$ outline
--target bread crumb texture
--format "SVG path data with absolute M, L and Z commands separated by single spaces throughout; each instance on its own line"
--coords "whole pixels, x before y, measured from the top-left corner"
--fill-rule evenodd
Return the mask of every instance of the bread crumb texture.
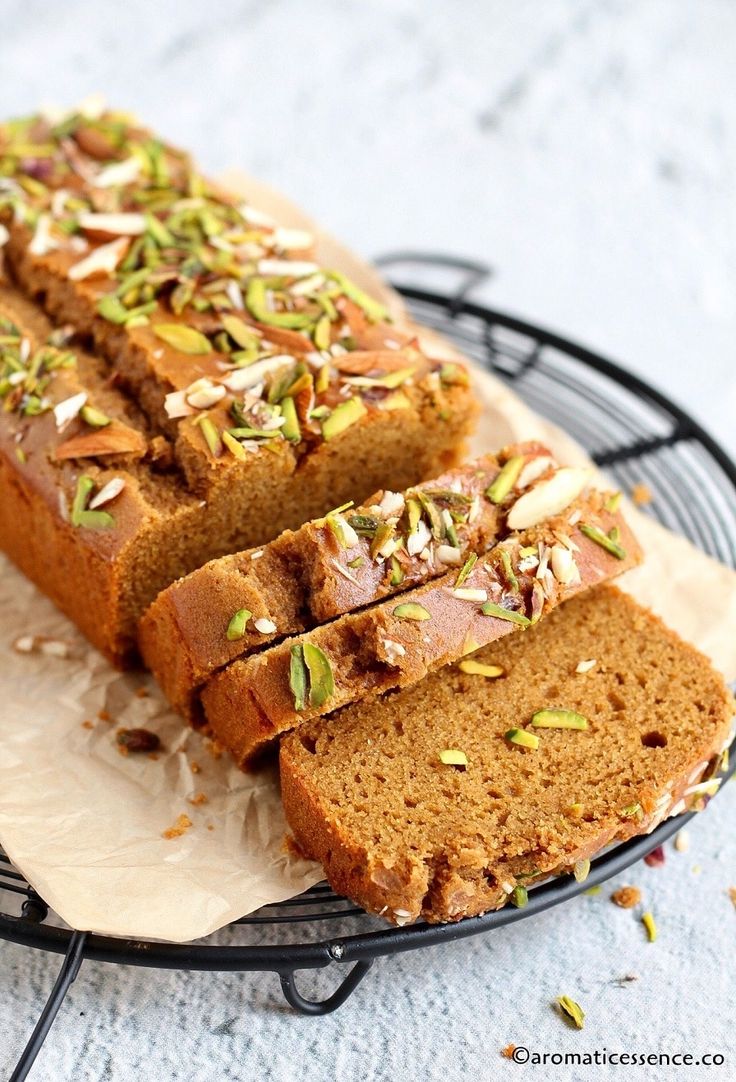
M 516 887 L 569 869 L 615 840 L 642 833 L 692 799 L 690 791 L 717 758 L 728 736 L 732 711 L 727 688 L 703 656 L 614 587 L 601 586 L 561 607 L 527 634 L 511 636 L 476 653 L 476 660 L 503 668 L 504 677 L 483 681 L 451 665 L 408 689 L 345 708 L 331 718 L 305 724 L 281 742 L 281 785 L 287 819 L 303 851 L 322 861 L 332 887 L 396 923 L 455 920 L 501 906 Z M 532 716 L 544 707 L 573 711 L 587 718 L 587 729 L 537 729 L 539 748 L 533 751 L 504 739 L 509 729 L 529 727 Z M 469 764 L 463 769 L 441 763 L 441 750 L 462 748 Z M 575 673 L 580 658 L 596 656 L 597 666 L 582 679 Z

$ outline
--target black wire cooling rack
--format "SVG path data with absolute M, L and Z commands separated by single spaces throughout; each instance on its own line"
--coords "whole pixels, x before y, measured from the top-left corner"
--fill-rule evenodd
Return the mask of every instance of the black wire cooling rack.
M 463 352 L 513 386 L 530 406 L 569 431 L 626 492 L 636 483 L 646 483 L 653 496 L 649 511 L 667 526 L 691 539 L 701 550 L 736 568 L 736 467 L 711 438 L 688 414 L 641 380 L 607 360 L 555 334 L 467 300 L 470 290 L 490 273 L 483 265 L 450 258 L 403 252 L 378 260 L 395 275 L 399 266 L 409 268 L 411 278 L 441 275 L 441 286 L 435 290 L 397 283 L 417 321 L 448 335 Z M 340 1007 L 380 957 L 475 935 L 533 915 L 562 902 L 624 870 L 679 830 L 693 816 L 685 814 L 662 823 L 653 833 L 617 846 L 596 859 L 584 884 L 567 875 L 532 889 L 525 909 L 508 908 L 450 925 L 388 928 L 322 884 L 289 901 L 266 907 L 206 940 L 186 945 L 109 938 L 66 928 L 0 850 L 0 938 L 64 956 L 58 977 L 10 1082 L 25 1079 L 83 960 L 183 970 L 271 972 L 278 974 L 285 999 L 297 1012 L 323 1015 Z M 296 988 L 295 973 L 333 965 L 340 975 L 336 990 L 323 1000 L 308 999 Z

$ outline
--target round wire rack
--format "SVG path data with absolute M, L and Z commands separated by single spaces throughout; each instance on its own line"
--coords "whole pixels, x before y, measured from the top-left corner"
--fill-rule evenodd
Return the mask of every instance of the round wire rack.
M 635 483 L 645 484 L 653 496 L 648 510 L 666 526 L 686 536 L 705 552 L 736 569 L 736 467 L 698 423 L 661 393 L 607 359 L 553 333 L 467 300 L 469 292 L 491 272 L 481 264 L 445 257 L 403 252 L 377 261 L 395 276 L 399 265 L 409 269 L 411 279 L 440 276 L 440 286 L 430 289 L 397 282 L 415 320 L 448 336 L 468 356 L 509 383 L 530 406 L 565 429 L 580 442 L 619 487 L 629 492 Z M 691 812 L 666 821 L 650 834 L 614 847 L 595 859 L 584 884 L 567 875 L 533 888 L 524 909 L 507 908 L 453 924 L 389 928 L 322 884 L 291 900 L 266 907 L 203 941 L 186 945 L 105 937 L 65 927 L 0 849 L 0 938 L 64 956 L 60 971 L 36 1026 L 10 1080 L 25 1079 L 69 989 L 84 960 L 182 970 L 276 972 L 286 1000 L 296 1011 L 316 1015 L 332 1012 L 348 998 L 378 958 L 478 934 L 533 915 L 562 902 L 624 870 L 674 834 L 693 816 Z M 334 964 L 340 979 L 334 993 L 321 1000 L 307 999 L 297 988 L 295 974 L 302 970 L 320 970 Z

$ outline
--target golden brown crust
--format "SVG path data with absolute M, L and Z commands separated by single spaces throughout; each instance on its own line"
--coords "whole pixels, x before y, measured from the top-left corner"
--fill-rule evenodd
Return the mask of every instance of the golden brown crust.
M 513 889 L 581 865 L 610 843 L 652 830 L 662 819 L 701 799 L 698 783 L 728 741 L 734 701 L 705 658 L 618 590 L 603 585 L 561 607 L 526 637 L 516 636 L 483 649 L 476 658 L 503 667 L 506 676 L 493 682 L 447 667 L 411 688 L 387 696 L 379 703 L 350 706 L 326 721 L 307 723 L 282 741 L 280 759 L 282 797 L 287 819 L 301 850 L 323 863 L 332 888 L 396 923 L 455 920 L 504 905 Z M 512 725 L 527 726 L 534 710 L 553 705 L 575 709 L 588 717 L 588 731 L 540 730 L 540 748 L 534 752 L 511 744 L 503 736 Z M 466 749 L 469 766 L 464 770 L 441 764 L 437 753 L 445 747 Z M 595 668 L 577 673 L 577 662 L 595 657 Z
M 514 490 L 496 503 L 486 496 L 502 465 L 518 456 L 549 474 L 556 468 L 550 451 L 539 443 L 516 444 L 424 482 L 401 494 L 384 490 L 374 493 L 365 505 L 307 523 L 295 531 L 287 531 L 267 546 L 213 561 L 160 593 L 140 623 L 140 641 L 143 660 L 153 672 L 172 705 L 190 719 L 196 716 L 196 692 L 214 672 L 266 645 L 442 575 L 452 566 L 460 567 L 468 552 L 485 552 L 505 531 L 505 516 L 519 492 Z M 244 609 L 251 614 L 239 639 L 228 639 L 227 632 L 232 615 Z M 424 531 L 418 545 L 408 546 L 411 508 L 419 515 L 418 524 Z
M 567 512 L 525 532 L 513 534 L 476 563 L 459 589 L 455 589 L 457 570 L 399 597 L 346 616 L 227 666 L 206 682 L 200 697 L 208 726 L 242 766 L 247 766 L 281 733 L 356 700 L 374 697 L 392 689 L 413 684 L 434 670 L 514 630 L 518 630 L 568 598 L 639 563 L 640 549 L 619 513 L 606 511 L 602 494 L 593 492 L 577 501 Z M 328 670 L 329 692 L 300 697 L 295 690 L 294 665 L 305 665 L 294 654 L 307 648 L 320 653 Z M 558 537 L 571 546 L 564 551 L 574 557 L 573 572 L 564 583 L 551 572 L 539 578 L 553 548 L 564 547 Z M 621 549 L 619 558 L 584 534 L 580 516 L 604 535 L 617 532 Z M 495 604 L 499 616 L 484 610 L 483 604 Z M 540 558 L 521 553 L 531 545 Z M 510 608 L 516 622 L 505 617 Z

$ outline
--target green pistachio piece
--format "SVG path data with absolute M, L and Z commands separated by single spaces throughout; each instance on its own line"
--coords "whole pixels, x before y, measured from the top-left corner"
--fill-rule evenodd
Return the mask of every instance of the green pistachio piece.
M 625 818 L 634 818 L 641 819 L 643 815 L 643 810 L 640 803 L 634 802 L 622 808 L 620 814 Z
M 591 863 L 590 859 L 586 859 L 575 862 L 573 873 L 577 882 L 584 882 L 588 877 L 590 871 Z
M 115 521 L 112 515 L 107 512 L 100 510 L 84 510 L 78 517 L 77 525 L 85 528 L 94 529 L 107 529 L 115 526 Z
M 556 708 L 548 708 L 537 711 L 532 715 L 531 723 L 534 728 L 544 728 L 588 730 L 588 719 L 583 715 L 571 710 Z
M 337 406 L 327 418 L 322 422 L 321 429 L 324 440 L 328 441 L 339 435 L 363 417 L 368 411 L 359 397 L 354 397 Z
M 370 552 L 371 558 L 375 560 L 377 556 L 381 553 L 381 549 L 392 539 L 395 533 L 395 528 L 389 522 L 383 522 L 377 527 L 370 546 Z
M 423 605 L 416 603 L 402 603 L 392 610 L 395 618 L 420 622 L 426 621 L 431 619 L 431 614 Z
M 319 708 L 334 694 L 335 688 L 334 677 L 330 661 L 326 655 L 320 648 L 306 641 L 303 645 L 303 659 L 309 674 L 309 702 L 312 707 Z
M 579 1004 L 567 996 L 560 996 L 556 1001 L 562 1013 L 570 1019 L 578 1029 L 583 1029 L 585 1014 Z
M 400 562 L 393 554 L 390 559 L 391 571 L 389 582 L 390 585 L 395 587 L 401 584 L 405 577 L 405 573 Z
M 97 312 L 107 320 L 112 323 L 121 325 L 126 322 L 130 314 L 128 309 L 124 306 L 119 298 L 112 294 L 107 294 L 98 301 L 97 308 Z
M 81 475 L 78 479 L 75 494 L 73 500 L 71 512 L 71 521 L 74 526 L 79 525 L 79 517 L 85 509 L 90 495 L 94 487 L 94 480 L 90 477 L 86 475 Z
M 505 739 L 513 744 L 535 750 L 539 748 L 540 739 L 536 735 L 523 729 L 516 728 L 512 728 L 505 733 Z
M 293 397 L 284 397 L 281 402 L 282 415 L 285 417 L 285 422 L 281 429 L 282 436 L 287 440 L 294 443 L 299 443 L 301 440 L 301 431 L 295 403 Z
M 389 321 L 388 313 L 384 306 L 380 304 L 348 279 L 345 275 L 338 271 L 332 271 L 327 275 L 331 280 L 335 281 L 343 295 L 347 297 L 360 307 L 370 321 L 375 323 Z
M 303 330 L 310 326 L 313 321 L 312 316 L 304 312 L 283 312 L 271 311 L 267 304 L 266 297 L 267 288 L 271 285 L 276 285 L 280 284 L 280 279 L 251 278 L 247 287 L 245 301 L 247 308 L 255 319 L 264 324 L 288 329 Z
M 528 903 L 528 890 L 522 885 L 515 886 L 510 895 L 510 900 L 513 905 L 518 908 L 524 908 Z
M 465 582 L 471 573 L 477 562 L 478 558 L 477 553 L 471 553 L 466 560 L 459 572 L 454 585 L 456 589 Z
M 439 760 L 443 765 L 447 765 L 464 767 L 468 767 L 468 759 L 466 753 L 458 749 L 446 749 L 439 752 Z
M 469 386 L 469 377 L 466 369 L 461 365 L 454 363 L 446 363 L 441 366 L 439 375 L 441 383 L 445 386 Z
M 317 349 L 321 351 L 329 349 L 331 340 L 331 324 L 329 316 L 325 314 L 316 322 L 312 335 L 313 341 Z
M 618 491 L 609 496 L 604 504 L 604 509 L 610 513 L 614 513 L 619 510 L 622 498 L 622 493 Z
M 657 928 L 653 914 L 649 911 L 642 914 L 641 920 L 645 928 L 649 942 L 654 942 L 657 937 Z
M 222 324 L 224 329 L 227 333 L 241 349 L 246 350 L 256 349 L 260 348 L 261 342 L 260 338 L 243 320 L 236 316 L 232 315 L 227 315 L 222 317 Z
M 519 593 L 519 583 L 512 566 L 510 554 L 506 548 L 501 548 L 501 560 L 505 578 L 513 593 Z
M 374 538 L 381 522 L 377 517 L 369 515 L 353 514 L 348 519 L 348 523 L 355 531 L 360 536 Z
M 102 428 L 107 426 L 111 423 L 111 419 L 105 414 L 91 406 L 85 405 L 80 409 L 80 417 L 86 424 L 94 428 Z
M 504 465 L 485 493 L 488 499 L 495 504 L 501 503 L 509 493 L 518 479 L 525 461 L 524 456 L 513 456 Z
M 220 433 L 215 425 L 209 417 L 203 416 L 196 421 L 200 428 L 211 454 L 216 458 L 222 454 L 222 442 Z
M 580 523 L 579 528 L 582 534 L 620 560 L 626 559 L 626 551 L 617 542 L 607 535 L 599 528 L 590 524 Z
M 405 383 L 414 375 L 417 370 L 417 366 L 408 366 L 391 372 L 384 376 L 380 377 L 352 377 L 351 381 L 354 385 L 364 387 L 373 387 L 391 389 L 397 389 Z
M 221 433 L 221 438 L 224 445 L 237 460 L 244 461 L 248 456 L 246 450 L 236 438 L 228 431 L 226 430 Z
M 252 617 L 252 613 L 244 607 L 235 613 L 229 622 L 227 629 L 226 636 L 228 640 L 233 641 L 240 639 L 244 636 L 248 620 Z
M 532 621 L 525 615 L 520 612 L 507 609 L 491 601 L 487 601 L 480 607 L 483 614 L 513 623 L 523 627 L 529 627 Z
M 304 659 L 303 645 L 293 645 L 290 651 L 290 672 L 289 681 L 294 700 L 294 706 L 296 711 L 300 712 L 304 710 L 306 700 L 308 680 L 308 674 Z
M 416 495 L 421 505 L 428 522 L 433 537 L 437 540 L 444 540 L 446 532 L 440 511 L 430 498 L 422 490 L 417 490 Z
M 473 659 L 465 659 L 459 662 L 458 667 L 462 672 L 471 675 L 479 675 L 490 679 L 494 679 L 504 675 L 504 670 L 501 666 L 485 664 Z
M 173 348 L 180 352 L 191 355 L 202 355 L 212 352 L 211 344 L 205 335 L 193 328 L 182 324 L 155 323 L 152 328 L 155 335 Z

